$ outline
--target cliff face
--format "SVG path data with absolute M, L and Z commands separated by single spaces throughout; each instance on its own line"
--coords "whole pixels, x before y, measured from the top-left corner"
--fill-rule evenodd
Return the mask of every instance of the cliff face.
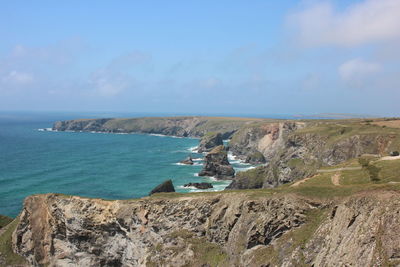
M 286 122 L 274 122 L 257 125 L 251 125 L 243 127 L 234 134 L 229 144 L 229 148 L 232 153 L 243 159 L 248 155 L 257 151 L 262 153 L 267 160 L 271 160 L 275 156 L 276 152 L 284 147 L 284 141 L 288 134 L 298 129 L 301 129 L 307 125 L 303 122 L 292 122 L 288 121 Z
M 385 263 L 400 263 L 400 236 L 394 233 L 400 232 L 400 197 L 398 193 L 388 192 L 377 192 L 373 194 L 359 194 L 337 202 L 311 201 L 295 195 L 265 195 L 261 197 L 250 197 L 247 193 L 233 193 L 222 194 L 188 195 L 176 198 L 147 198 L 131 201 L 108 201 L 75 197 L 58 196 L 53 194 L 32 196 L 27 198 L 13 237 L 13 250 L 26 258 L 31 265 L 46 264 L 50 266 L 265 266 L 290 266 L 303 264 L 317 266 L 380 266 Z
M 261 127 L 246 130 L 248 134 L 242 134 L 240 129 L 232 138 L 232 151 L 244 154 L 248 151 L 256 149 L 263 152 L 265 156 L 269 161 L 268 165 L 260 167 L 257 171 L 251 171 L 238 175 L 229 188 L 234 189 L 273 187 L 313 175 L 317 169 L 323 166 L 332 166 L 360 156 L 366 154 L 384 155 L 392 151 L 400 149 L 400 129 L 387 129 L 379 127 L 353 123 L 348 123 L 347 125 L 332 123 L 285 123 L 276 124 L 273 131 L 264 131 Z M 261 149 L 263 142 L 267 139 L 271 140 L 265 148 Z
M 53 130 L 62 131 L 95 131 L 102 132 L 125 133 L 141 133 L 160 134 L 183 137 L 201 137 L 207 133 L 211 132 L 220 133 L 222 134 L 222 138 L 227 139 L 236 131 L 244 125 L 257 121 L 261 119 L 225 118 L 209 117 L 156 117 L 152 118 L 113 119 L 84 119 L 64 121 L 58 121 L 54 123 Z

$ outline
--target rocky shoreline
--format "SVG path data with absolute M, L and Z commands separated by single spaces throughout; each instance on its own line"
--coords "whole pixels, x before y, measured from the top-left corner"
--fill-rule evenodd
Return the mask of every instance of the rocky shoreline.
M 55 122 L 52 130 L 63 131 L 95 131 L 117 133 L 136 133 L 159 134 L 183 137 L 192 137 L 201 138 L 199 149 L 207 153 L 221 143 L 222 139 L 230 139 L 227 149 L 236 157 L 252 164 L 262 164 L 257 169 L 246 172 L 241 172 L 228 188 L 235 189 L 258 188 L 267 188 L 274 187 L 313 175 L 319 167 L 332 166 L 364 154 L 380 154 L 385 155 L 393 151 L 399 150 L 400 142 L 400 131 L 396 129 L 388 129 L 372 124 L 361 119 L 353 120 L 281 120 L 226 118 L 200 117 L 173 117 L 171 118 L 100 119 L 75 120 Z M 203 175 L 212 176 L 218 173 L 214 171 L 207 173 L 206 169 Z M 229 173 L 226 177 L 232 179 L 233 175 Z M 190 165 L 190 160 L 185 163 Z
M 229 178 L 233 181 L 228 189 L 248 189 L 190 194 L 177 194 L 171 180 L 167 180 L 150 192 L 150 196 L 139 199 L 113 201 L 55 194 L 34 195 L 26 198 L 21 214 L 12 223 L 8 220 L 0 230 L 0 265 L 15 266 L 398 266 L 400 262 L 400 238 L 395 233 L 400 232 L 400 190 L 398 179 L 399 164 L 396 160 L 381 161 L 382 157 L 400 150 L 400 129 L 373 125 L 362 120 L 340 121 L 306 121 L 260 122 L 243 125 L 232 134 L 228 147 L 216 146 L 205 154 L 204 174 Z M 251 162 L 268 162 L 268 164 L 232 176 L 226 150 Z M 371 182 L 362 166 L 345 168 L 341 164 L 352 166 L 360 164 L 358 158 L 369 159 L 372 154 L 376 170 L 382 171 L 381 180 Z M 111 120 L 105 120 L 97 125 L 92 121 L 84 126 L 102 127 Z M 189 187 L 210 187 L 205 183 L 188 183 Z M 280 186 L 306 177 L 308 178 L 286 186 Z M 168 128 L 171 133 L 183 132 L 181 127 L 172 131 Z M 325 168 L 324 172 L 317 172 L 319 168 Z

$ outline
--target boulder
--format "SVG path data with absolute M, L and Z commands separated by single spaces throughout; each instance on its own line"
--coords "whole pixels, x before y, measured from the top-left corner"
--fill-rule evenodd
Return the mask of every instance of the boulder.
M 224 146 L 222 145 L 215 148 L 206 155 L 204 161 L 203 168 L 199 174 L 199 176 L 212 176 L 218 179 L 231 179 L 235 176 L 235 171 L 228 161 L 227 152 Z
M 213 185 L 210 183 L 203 182 L 201 183 L 189 183 L 184 185 L 184 187 L 194 187 L 198 189 L 208 189 L 213 188 Z
M 206 134 L 201 138 L 200 143 L 198 149 L 198 153 L 208 152 L 212 150 L 214 148 L 223 144 L 222 134 L 220 133 L 211 132 Z
M 255 164 L 261 164 L 266 163 L 266 160 L 264 156 L 261 152 L 257 151 L 255 151 L 247 156 L 245 161 L 246 163 Z
M 162 183 L 154 188 L 149 194 L 150 195 L 154 194 L 155 193 L 174 192 L 175 192 L 175 190 L 171 179 L 167 180 Z
M 182 164 L 189 165 L 193 165 L 194 163 L 191 157 L 192 156 L 188 156 L 188 157 L 181 161 L 179 162 Z

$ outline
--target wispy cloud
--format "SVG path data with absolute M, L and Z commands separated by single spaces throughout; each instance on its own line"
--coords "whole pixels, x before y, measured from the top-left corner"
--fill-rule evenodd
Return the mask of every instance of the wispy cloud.
M 372 62 L 367 62 L 361 59 L 353 59 L 346 62 L 339 66 L 338 71 L 340 76 L 342 80 L 351 85 L 355 87 L 360 87 L 373 77 L 373 75 L 378 73 L 382 71 L 382 67 L 380 64 Z
M 289 17 L 289 25 L 295 30 L 297 38 L 303 45 L 313 47 L 327 45 L 332 45 L 349 47 L 377 42 L 388 41 L 400 38 L 400 0 L 364 0 L 366 1 L 354 4 L 341 11 L 337 11 L 331 2 L 317 2 L 299 11 L 292 13 Z

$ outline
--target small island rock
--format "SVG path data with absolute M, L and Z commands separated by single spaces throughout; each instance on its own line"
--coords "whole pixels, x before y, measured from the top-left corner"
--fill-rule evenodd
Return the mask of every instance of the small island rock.
M 234 169 L 230 164 L 227 157 L 227 152 L 224 146 L 222 145 L 215 148 L 205 156 L 205 160 L 204 163 L 203 168 L 199 174 L 199 176 L 212 176 L 218 179 L 230 179 L 234 177 L 235 173 Z
M 247 156 L 245 161 L 246 163 L 255 164 L 261 164 L 266 163 L 266 160 L 264 156 L 261 152 L 257 151 L 255 151 Z
M 208 189 L 213 188 L 213 185 L 210 183 L 203 182 L 201 183 L 189 183 L 184 185 L 184 187 L 195 187 L 197 189 Z
M 182 164 L 189 165 L 193 165 L 194 163 L 192 158 L 190 157 L 192 156 L 188 156 L 188 157 L 181 161 L 179 162 Z

